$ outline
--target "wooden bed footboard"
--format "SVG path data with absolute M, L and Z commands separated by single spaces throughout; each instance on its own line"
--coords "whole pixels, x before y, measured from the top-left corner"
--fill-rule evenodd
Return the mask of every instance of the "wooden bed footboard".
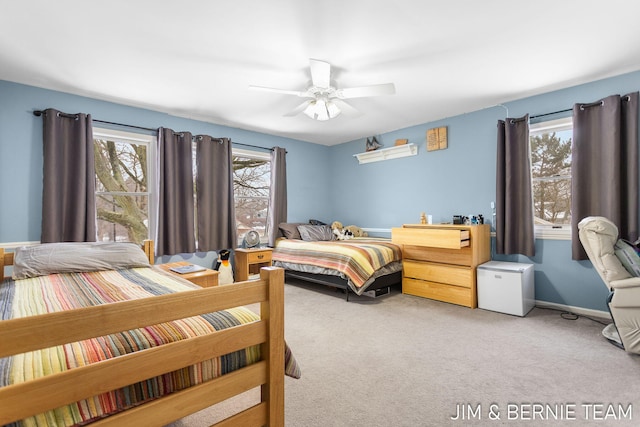
M 261 345 L 262 360 L 256 363 L 206 382 L 168 395 L 95 422 L 95 426 L 152 425 L 161 426 L 261 385 L 262 398 L 260 403 L 215 425 L 284 426 L 284 372 L 285 368 L 284 319 L 284 270 L 276 267 L 263 267 L 259 280 L 177 293 L 29 317 L 0 321 L 0 358 L 168 321 L 260 302 L 260 321 L 233 327 L 207 335 L 188 339 L 148 349 L 29 381 L 0 388 L 0 425 L 14 421 L 191 365 L 254 345 Z M 4 263 L 6 254 L 0 252 L 0 262 Z

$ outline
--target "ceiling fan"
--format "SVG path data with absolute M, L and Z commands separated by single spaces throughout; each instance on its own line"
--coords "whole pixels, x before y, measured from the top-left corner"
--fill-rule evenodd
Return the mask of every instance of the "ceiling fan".
M 327 62 L 310 58 L 311 85 L 302 91 L 289 90 L 250 85 L 250 89 L 293 95 L 303 98 L 310 98 L 284 116 L 293 116 L 302 113 L 315 120 L 324 121 L 337 117 L 342 112 L 351 116 L 359 114 L 357 110 L 342 100 L 354 98 L 387 95 L 395 94 L 395 87 L 393 83 L 380 84 L 348 88 L 339 88 L 332 86 L 331 77 L 331 65 Z

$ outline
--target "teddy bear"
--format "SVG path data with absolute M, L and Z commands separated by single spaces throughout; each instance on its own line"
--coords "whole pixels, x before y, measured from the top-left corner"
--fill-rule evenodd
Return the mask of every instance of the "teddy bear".
M 219 272 L 218 281 L 219 285 L 229 284 L 234 283 L 233 270 L 229 260 L 231 251 L 227 249 L 221 249 L 218 254 L 218 259 L 214 269 Z
M 359 227 L 354 225 L 343 227 L 342 223 L 338 221 L 334 221 L 331 225 L 332 230 L 337 240 L 347 240 L 356 237 L 366 237 L 369 235 Z
M 336 240 L 347 240 L 353 237 L 352 233 L 350 232 L 346 232 L 341 222 L 337 221 L 335 221 L 331 224 L 331 228 Z

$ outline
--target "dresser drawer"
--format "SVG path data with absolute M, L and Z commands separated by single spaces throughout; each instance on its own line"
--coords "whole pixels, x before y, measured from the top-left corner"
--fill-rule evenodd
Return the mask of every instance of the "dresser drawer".
M 408 260 L 403 260 L 403 277 L 408 278 L 421 279 L 468 288 L 473 287 L 475 282 L 475 269 L 459 266 L 455 266 L 423 262 L 419 262 Z
M 473 263 L 473 252 L 470 246 L 458 249 L 434 248 L 422 246 L 403 245 L 403 257 L 408 260 L 425 261 L 466 266 L 471 266 Z
M 402 227 L 402 228 L 392 228 L 392 242 L 396 244 L 422 246 L 440 248 L 459 249 L 463 247 L 469 246 L 469 230 L 442 228 L 416 228 Z
M 409 278 L 404 278 L 402 282 L 402 293 L 437 300 L 469 307 L 473 308 L 477 307 L 477 301 L 475 289 L 433 282 L 426 280 L 421 280 Z

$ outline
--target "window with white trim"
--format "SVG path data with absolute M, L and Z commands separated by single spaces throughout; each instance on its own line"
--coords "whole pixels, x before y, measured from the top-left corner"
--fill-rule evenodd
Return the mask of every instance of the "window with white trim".
M 534 210 L 534 223 L 537 237 L 562 238 L 570 236 L 571 214 L 571 148 L 573 133 L 572 117 L 542 122 L 530 125 L 530 138 L 532 187 Z
M 238 241 L 238 246 L 242 246 L 243 238 L 248 231 L 253 230 L 258 231 L 262 243 L 266 243 L 268 239 L 268 211 L 270 191 L 270 180 L 271 166 L 269 153 L 233 148 L 233 168 L 234 190 L 235 210 Z
M 97 237 L 98 241 L 127 241 L 141 244 L 143 240 L 148 239 L 152 221 L 149 208 L 152 196 L 150 191 L 152 187 L 150 170 L 155 154 L 155 136 L 107 129 L 94 128 L 94 154 L 96 175 L 95 184 L 96 191 Z

